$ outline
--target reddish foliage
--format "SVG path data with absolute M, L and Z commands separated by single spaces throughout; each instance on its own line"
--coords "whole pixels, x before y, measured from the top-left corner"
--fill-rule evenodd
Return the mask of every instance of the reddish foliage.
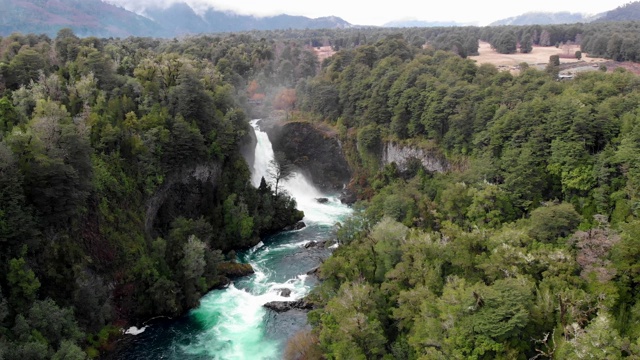
M 263 101 L 266 96 L 264 93 L 254 93 L 250 98 L 250 100 L 255 101 Z
M 291 110 L 294 106 L 297 99 L 295 89 L 283 89 L 276 97 L 274 103 L 274 108 L 277 110 Z
M 611 233 L 608 228 L 601 229 L 599 228 L 586 231 L 579 231 L 574 234 L 572 241 L 576 244 L 577 252 L 576 260 L 582 269 L 581 276 L 586 279 L 594 272 L 597 279 L 601 282 L 606 282 L 612 279 L 615 275 L 615 271 L 610 265 L 610 260 L 608 260 L 608 255 L 612 247 L 619 241 L 620 237 L 616 234 Z
M 301 330 L 288 340 L 283 357 L 286 360 L 302 360 L 319 359 L 323 358 L 321 349 L 319 345 L 319 340 L 317 336 L 310 331 L 306 330 Z
M 253 80 L 247 85 L 247 90 L 246 90 L 249 97 L 252 98 L 258 91 L 260 87 L 260 86 L 257 81 Z

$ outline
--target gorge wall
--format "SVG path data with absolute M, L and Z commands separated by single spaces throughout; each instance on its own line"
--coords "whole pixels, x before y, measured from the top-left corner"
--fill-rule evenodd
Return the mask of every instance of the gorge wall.
M 406 171 L 411 161 L 414 159 L 420 162 L 424 169 L 430 172 L 436 172 L 440 173 L 448 171 L 449 165 L 444 155 L 438 151 L 426 150 L 416 146 L 404 145 L 396 143 L 390 141 L 386 143 L 383 149 L 381 159 L 383 165 L 389 164 L 395 162 L 400 171 Z
M 257 140 L 255 132 L 252 127 L 247 133 L 241 140 L 240 148 L 240 152 L 243 157 L 247 163 L 249 170 L 253 168 L 255 160 L 255 151 L 257 144 Z
M 283 123 L 273 120 L 262 120 L 259 125 L 268 135 L 273 145 L 274 152 L 283 152 L 290 161 L 301 170 L 309 175 L 316 187 L 325 192 L 338 192 L 351 180 L 351 170 L 344 155 L 338 134 L 329 129 L 325 129 L 312 123 L 302 122 L 295 122 Z
M 214 191 L 219 181 L 221 174 L 221 165 L 215 162 L 210 162 L 188 167 L 168 176 L 166 180 L 146 202 L 145 232 L 152 239 L 154 227 L 160 224 L 168 224 L 179 214 L 186 216 L 199 214 L 211 202 L 214 195 Z
M 289 161 L 308 174 L 318 188 L 324 191 L 334 192 L 342 190 L 350 181 L 353 172 L 346 160 L 345 153 L 337 133 L 331 129 L 307 122 L 283 122 L 272 119 L 260 120 L 259 125 L 268 135 L 275 151 L 283 152 Z M 444 154 L 436 150 L 431 150 L 415 145 L 411 145 L 388 141 L 383 146 L 380 155 L 380 161 L 383 166 L 394 162 L 400 171 L 406 171 L 417 162 L 427 171 L 441 173 L 448 171 L 450 166 Z M 250 153 L 255 147 L 255 139 L 248 138 L 243 153 Z M 252 156 L 244 156 L 251 166 Z

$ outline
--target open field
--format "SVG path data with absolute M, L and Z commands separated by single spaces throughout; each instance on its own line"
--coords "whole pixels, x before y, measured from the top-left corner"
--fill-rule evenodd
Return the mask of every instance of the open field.
M 336 51 L 335 52 L 331 46 L 324 46 L 320 47 L 316 47 L 312 49 L 315 53 L 317 57 L 319 62 L 322 63 L 322 61 L 334 55 Z
M 527 63 L 531 66 L 540 69 L 545 69 L 551 55 L 572 55 L 580 48 L 576 45 L 566 45 L 560 48 L 552 47 L 543 47 L 535 46 L 530 54 L 517 53 L 513 54 L 501 54 L 492 49 L 489 43 L 480 41 L 479 46 L 479 56 L 470 56 L 469 58 L 475 60 L 478 64 L 491 63 L 501 70 L 510 71 L 514 74 L 519 73 L 518 65 L 523 62 Z M 566 74 L 573 74 L 584 71 L 593 71 L 598 69 L 599 65 L 603 64 L 607 67 L 608 71 L 612 71 L 618 67 L 622 67 L 640 76 L 640 64 L 628 62 L 617 62 L 601 58 L 592 58 L 584 54 L 581 60 L 573 58 L 560 58 L 561 68 L 561 73 Z M 320 47 L 313 47 L 312 49 L 320 62 L 336 53 L 331 46 L 324 46 Z
M 523 62 L 533 65 L 537 65 L 546 66 L 551 55 L 568 55 L 573 54 L 580 48 L 575 45 L 562 48 L 550 47 L 533 47 L 532 53 L 524 54 L 520 53 L 510 54 L 501 54 L 492 49 L 489 43 L 480 41 L 479 46 L 479 56 L 470 56 L 469 58 L 478 62 L 478 64 L 491 63 L 498 67 L 502 67 L 510 69 L 518 65 Z M 582 60 L 588 63 L 598 63 L 607 61 L 606 59 L 596 58 L 591 58 L 587 57 L 583 54 Z M 579 61 L 574 58 L 561 58 L 560 61 L 563 64 Z

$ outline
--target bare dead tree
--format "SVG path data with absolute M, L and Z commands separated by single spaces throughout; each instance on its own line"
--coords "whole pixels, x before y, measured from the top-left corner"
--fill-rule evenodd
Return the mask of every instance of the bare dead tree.
M 268 172 L 268 174 L 271 179 L 275 184 L 275 196 L 277 199 L 278 193 L 279 183 L 286 180 L 291 178 L 294 174 L 294 170 L 293 165 L 289 162 L 284 153 L 280 152 L 276 152 L 274 155 L 274 159 L 270 161 Z
M 554 338 L 555 332 L 555 328 L 552 333 L 545 333 L 542 339 L 532 339 L 534 343 L 539 344 L 534 348 L 537 354 L 528 360 L 535 360 L 541 358 L 553 359 L 554 354 L 556 350 L 556 346 Z

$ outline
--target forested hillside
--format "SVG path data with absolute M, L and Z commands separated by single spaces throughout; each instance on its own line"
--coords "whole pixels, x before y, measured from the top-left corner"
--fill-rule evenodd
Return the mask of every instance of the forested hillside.
M 559 83 L 552 73 L 526 68 L 518 77 L 446 52 L 418 49 L 397 36 L 341 52 L 325 62 L 319 76 L 298 83 L 298 108 L 317 120 L 329 123 L 338 131 L 356 173 L 352 186 L 360 195 L 357 215 L 338 229 L 339 249 L 321 267 L 322 284 L 311 297 L 322 308 L 309 314 L 314 330 L 291 339 L 287 355 L 323 353 L 329 359 L 616 359 L 640 357 L 640 294 L 638 265 L 640 226 L 637 213 L 640 190 L 640 78 L 621 69 L 612 73 L 594 72 L 581 74 L 572 81 Z M 416 158 L 402 168 L 381 162 L 382 151 L 389 142 L 419 149 L 447 161 L 445 172 L 427 172 Z
M 52 1 L 30 0 L 0 0 L 0 6 L 2 10 L 0 14 L 0 35 L 9 35 L 14 32 L 31 33 L 43 33 L 53 36 L 62 28 L 73 28 L 76 34 L 80 36 L 96 36 L 107 37 L 112 36 L 117 37 L 154 35 L 163 36 L 167 35 L 162 26 L 147 18 L 100 0 L 70 0 Z
M 80 359 L 106 351 L 121 328 L 159 315 L 176 316 L 198 304 L 200 297 L 212 288 L 227 284 L 229 278 L 252 270 L 235 262 L 234 250 L 254 246 L 261 237 L 301 220 L 303 214 L 295 209 L 295 201 L 285 194 L 274 195 L 268 184 L 256 189 L 249 183 L 250 171 L 239 151 L 250 128 L 244 110 L 247 79 L 259 76 L 264 87 L 277 88 L 306 65 L 306 76 L 314 75 L 316 60 L 308 51 L 294 44 L 273 43 L 245 36 L 205 37 L 179 42 L 139 38 L 123 40 L 79 39 L 68 29 L 60 31 L 54 40 L 44 36 L 15 34 L 0 41 L 0 359 Z M 263 94 L 265 103 L 273 99 Z
M 605 15 L 595 21 L 602 22 L 625 21 L 636 21 L 640 20 L 640 1 L 634 1 L 618 7 L 605 13 Z
M 251 270 L 235 261 L 234 250 L 250 247 L 264 236 L 302 218 L 293 200 L 283 194 L 276 195 L 266 183 L 256 189 L 249 184 L 249 166 L 239 153 L 249 131 L 247 111 L 280 111 L 285 118 L 322 123 L 322 129 L 337 135 L 354 174 L 350 188 L 359 198 L 354 217 L 338 226 L 339 247 L 319 270 L 323 282 L 308 299 L 319 307 L 308 315 L 314 330 L 294 336 L 285 356 L 338 359 L 519 359 L 640 358 L 640 243 L 639 203 L 640 199 L 640 78 L 621 69 L 580 74 L 571 81 L 559 82 L 553 65 L 545 71 L 523 68 L 519 76 L 465 58 L 478 51 L 478 39 L 518 43 L 528 34 L 533 44 L 554 45 L 572 40 L 612 58 L 635 59 L 633 23 L 554 26 L 321 30 L 260 32 L 216 37 L 202 36 L 180 40 L 79 38 L 67 28 L 55 36 L 14 34 L 0 39 L 0 359 L 82 359 L 108 353 L 121 327 L 161 315 L 178 316 L 194 306 L 205 292 Z M 403 166 L 387 162 L 390 145 L 430 157 L 438 165 L 426 170 L 423 160 L 409 157 Z M 330 44 L 338 53 L 320 64 L 308 45 Z

